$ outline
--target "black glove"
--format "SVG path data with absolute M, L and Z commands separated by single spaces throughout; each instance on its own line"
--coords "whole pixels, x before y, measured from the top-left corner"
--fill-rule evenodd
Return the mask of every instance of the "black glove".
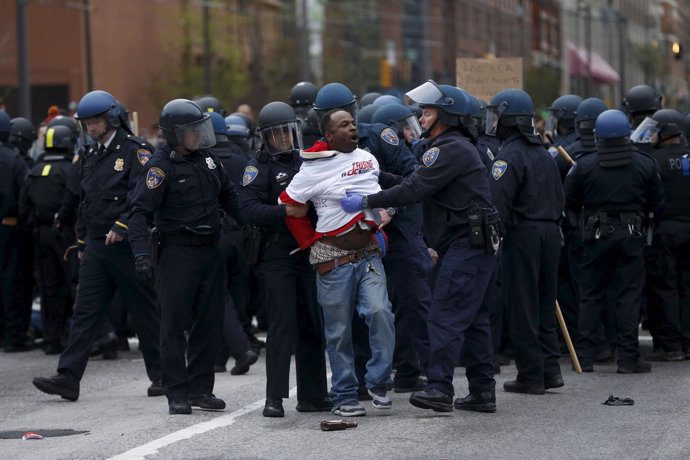
M 135 266 L 136 276 L 138 280 L 147 283 L 151 283 L 153 280 L 153 265 L 151 259 L 149 255 L 140 255 L 135 258 Z

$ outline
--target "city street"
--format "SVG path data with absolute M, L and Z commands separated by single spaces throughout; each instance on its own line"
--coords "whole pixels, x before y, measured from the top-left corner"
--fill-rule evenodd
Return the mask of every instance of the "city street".
M 389 411 L 376 410 L 366 401 L 367 416 L 356 418 L 360 426 L 344 431 L 326 432 L 319 430 L 320 421 L 339 418 L 326 413 L 296 413 L 294 396 L 285 402 L 286 418 L 272 419 L 262 417 L 265 380 L 264 356 L 244 377 L 217 373 L 215 394 L 228 402 L 224 412 L 196 411 L 190 416 L 168 416 L 165 397 L 146 398 L 147 379 L 139 352 L 121 352 L 119 361 L 91 360 L 82 383 L 80 399 L 71 403 L 39 392 L 30 384 L 33 376 L 54 374 L 57 358 L 38 351 L 0 355 L 3 389 L 0 398 L 0 430 L 5 438 L 10 430 L 19 432 L 69 429 L 86 433 L 35 440 L 0 439 L 0 459 L 72 459 L 137 458 L 162 459 L 223 458 L 313 459 L 336 458 L 369 459 L 408 458 L 412 459 L 507 458 L 541 459 L 600 458 L 634 459 L 690 457 L 690 437 L 686 434 L 690 415 L 690 362 L 654 363 L 652 374 L 618 375 L 614 364 L 595 366 L 595 373 L 576 375 L 567 360 L 561 360 L 566 386 L 538 397 L 503 392 L 502 383 L 515 377 L 514 365 L 505 366 L 497 379 L 497 414 L 459 412 L 444 414 L 416 409 L 407 402 L 408 394 L 393 394 L 393 408 Z M 633 398 L 634 406 L 611 407 L 601 404 L 611 395 Z M 455 385 L 457 394 L 464 397 L 467 387 L 463 369 L 457 368 Z M 643 351 L 649 350 L 650 342 L 644 339 Z

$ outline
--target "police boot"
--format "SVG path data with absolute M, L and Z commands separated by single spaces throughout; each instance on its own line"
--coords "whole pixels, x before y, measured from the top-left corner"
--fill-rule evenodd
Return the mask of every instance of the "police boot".
M 54 376 L 48 378 L 42 377 L 34 377 L 33 382 L 34 386 L 44 393 L 58 395 L 67 400 L 72 401 L 76 401 L 79 396 L 80 385 L 77 379 L 65 373 L 59 373 Z
M 259 357 L 258 353 L 251 349 L 243 354 L 240 358 L 236 360 L 235 365 L 230 371 L 230 375 L 240 375 L 244 374 L 248 372 L 252 364 L 256 363 Z
M 226 403 L 222 399 L 218 398 L 213 394 L 206 394 L 202 395 L 190 395 L 188 401 L 191 406 L 196 407 L 207 410 L 222 410 L 226 408 Z
M 173 399 L 168 401 L 169 407 L 169 414 L 175 415 L 178 414 L 191 414 L 192 410 L 191 406 L 188 401 L 181 399 Z
M 461 410 L 481 412 L 496 412 L 496 407 L 495 390 L 491 389 L 483 392 L 470 392 L 470 394 L 463 398 L 459 398 L 455 400 L 454 405 L 455 408 Z
M 618 365 L 617 373 L 622 374 L 647 373 L 651 373 L 651 364 L 641 361 L 633 363 L 622 363 Z
M 265 404 L 262 414 L 265 417 L 284 417 L 284 411 L 281 398 L 267 398 Z
M 148 388 L 147 391 L 147 395 L 150 397 L 162 396 L 165 395 L 165 389 L 160 379 L 156 380 L 154 380 Z
M 544 376 L 544 386 L 545 390 L 556 388 L 564 387 L 564 382 L 561 374 L 554 374 L 556 375 Z
M 409 400 L 413 406 L 424 409 L 431 409 L 437 412 L 453 412 L 453 403 L 452 396 L 444 393 L 434 388 L 428 388 L 422 391 L 412 393 Z
M 524 383 L 517 380 L 507 381 L 504 384 L 504 389 L 506 392 L 521 393 L 525 394 L 542 395 L 545 393 L 545 389 L 543 385 L 530 384 Z

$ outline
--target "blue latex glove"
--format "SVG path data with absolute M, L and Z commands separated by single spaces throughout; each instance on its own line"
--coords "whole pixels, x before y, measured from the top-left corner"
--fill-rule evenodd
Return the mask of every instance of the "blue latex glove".
M 386 240 L 382 231 L 380 230 L 373 234 L 376 241 L 380 248 L 381 252 L 381 257 L 385 257 L 387 250 Z
M 342 198 L 340 201 L 342 209 L 347 212 L 352 213 L 360 211 L 363 209 L 362 203 L 363 199 L 362 195 L 352 192 L 346 192 L 346 198 Z

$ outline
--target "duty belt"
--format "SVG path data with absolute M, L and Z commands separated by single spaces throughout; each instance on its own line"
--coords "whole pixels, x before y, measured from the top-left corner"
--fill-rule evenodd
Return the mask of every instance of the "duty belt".
M 162 245 L 169 244 L 173 244 L 189 246 L 196 246 L 200 247 L 205 246 L 215 246 L 219 240 L 219 235 L 218 232 L 207 235 L 183 234 L 178 234 L 160 233 L 160 242 Z
M 330 272 L 339 266 L 355 263 L 362 259 L 367 255 L 379 252 L 379 249 L 371 249 L 369 250 L 361 249 L 352 253 L 321 263 L 313 265 L 316 271 L 319 275 L 324 275 Z

